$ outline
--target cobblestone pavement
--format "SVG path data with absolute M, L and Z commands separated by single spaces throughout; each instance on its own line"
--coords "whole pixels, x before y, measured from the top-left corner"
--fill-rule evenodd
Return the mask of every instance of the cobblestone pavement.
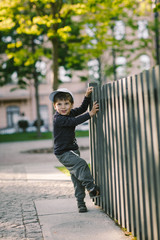
M 43 240 L 43 236 L 39 222 L 34 202 L 34 200 L 46 199 L 63 198 L 69 198 L 74 196 L 72 183 L 69 181 L 28 181 L 30 182 L 24 181 L 5 181 L 1 180 L 0 183 L 0 239 L 5 240 Z

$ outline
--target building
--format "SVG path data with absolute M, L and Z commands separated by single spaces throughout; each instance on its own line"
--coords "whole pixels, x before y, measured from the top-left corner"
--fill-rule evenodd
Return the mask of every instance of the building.
M 22 89 L 18 89 L 14 91 L 11 91 L 16 84 L 9 84 L 4 86 L 0 88 L 0 111 L 1 115 L 0 122 L 0 129 L 13 128 L 15 127 L 19 118 L 19 114 L 23 112 L 28 120 L 31 127 L 36 119 L 36 108 L 35 93 L 35 89 L 32 81 L 26 90 Z M 48 74 L 47 78 L 45 83 L 41 83 L 39 86 L 39 92 L 40 114 L 41 118 L 44 122 L 44 127 L 49 130 L 52 130 L 52 121 L 53 109 L 51 101 L 49 99 L 49 95 L 52 91 L 52 74 Z M 75 97 L 75 101 L 74 106 L 78 106 L 79 102 L 81 102 L 87 86 L 87 82 L 80 82 L 78 77 L 78 73 L 73 76 L 73 80 L 68 82 L 64 82 L 60 87 L 64 87 L 70 89 Z
M 30 85 L 26 90 L 22 89 L 14 90 L 16 91 L 11 92 L 12 87 L 14 86 L 10 84 L 0 88 L 0 110 L 1 114 L 0 123 L 0 127 L 1 129 L 6 128 L 11 128 L 15 126 L 16 125 L 19 114 L 23 112 L 30 123 L 30 125 L 33 125 L 33 123 L 36 119 L 36 109 L 35 94 L 35 90 L 33 84 Z M 49 126 L 50 119 L 49 118 L 50 114 L 52 111 L 52 107 L 48 100 L 48 93 L 51 92 L 51 85 L 47 84 L 40 84 L 39 88 L 40 98 L 40 112 L 41 116 L 44 121 L 44 124 L 47 129 Z

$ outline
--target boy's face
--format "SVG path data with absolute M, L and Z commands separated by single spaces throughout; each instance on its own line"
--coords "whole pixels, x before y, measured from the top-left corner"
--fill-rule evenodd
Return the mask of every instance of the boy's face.
M 73 106 L 73 104 L 68 100 L 57 100 L 57 102 L 53 104 L 55 109 L 59 114 L 64 115 L 69 115 L 71 110 Z

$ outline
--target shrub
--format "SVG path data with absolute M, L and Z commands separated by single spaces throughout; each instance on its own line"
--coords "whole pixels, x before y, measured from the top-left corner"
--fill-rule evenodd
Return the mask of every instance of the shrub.
M 19 120 L 18 123 L 18 127 L 24 130 L 22 131 L 25 132 L 29 125 L 28 121 L 26 120 Z

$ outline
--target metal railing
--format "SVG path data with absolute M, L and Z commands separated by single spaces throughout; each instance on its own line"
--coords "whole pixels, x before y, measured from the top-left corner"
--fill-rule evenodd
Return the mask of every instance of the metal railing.
M 90 124 L 91 169 L 93 175 L 96 183 L 100 186 L 101 192 L 101 197 L 96 199 L 96 204 L 102 207 L 103 210 L 120 225 L 125 228 L 140 240 L 160 240 L 160 160 L 159 156 L 160 148 L 160 130 L 159 126 L 160 118 L 160 66 L 154 68 L 137 75 L 129 77 L 101 86 L 94 84 L 94 91 L 92 95 L 92 102 L 96 101 L 100 104 L 100 109 L 97 115 L 92 118 Z

